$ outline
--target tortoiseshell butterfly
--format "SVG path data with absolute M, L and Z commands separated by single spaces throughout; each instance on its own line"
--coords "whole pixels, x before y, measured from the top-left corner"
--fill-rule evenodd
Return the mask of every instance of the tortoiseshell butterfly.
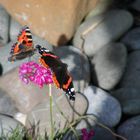
M 24 26 L 20 32 L 17 38 L 17 42 L 13 44 L 12 48 L 11 49 L 10 55 L 11 55 L 8 59 L 8 61 L 13 61 L 20 60 L 33 55 L 35 50 L 33 43 L 31 31 L 30 31 L 29 27 L 25 26 Z

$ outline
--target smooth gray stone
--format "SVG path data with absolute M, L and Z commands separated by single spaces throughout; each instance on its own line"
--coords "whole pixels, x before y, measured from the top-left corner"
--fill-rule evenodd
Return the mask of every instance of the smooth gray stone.
M 140 51 L 135 51 L 131 52 L 128 56 L 128 57 L 126 69 L 122 78 L 121 82 L 119 83 L 119 87 L 123 87 L 134 88 L 139 88 L 140 86 L 140 64 L 139 66 L 140 58 Z
M 18 108 L 17 110 L 15 102 L 10 98 L 10 97 L 7 93 L 0 88 L 0 113 L 1 113 L 9 115 L 14 116 L 14 114 L 18 112 Z
M 90 59 L 91 61 L 91 69 L 92 73 L 91 77 L 92 77 L 93 84 L 99 86 L 99 87 L 104 89 L 107 90 L 113 89 L 120 81 L 120 79 L 121 79 L 125 69 L 127 61 L 127 51 L 125 47 L 122 43 L 112 43 L 105 46 L 96 53 L 94 57 Z
M 1 114 L 0 115 L 0 136 L 4 135 L 5 137 L 6 135 L 6 138 L 11 135 L 12 135 L 12 131 L 13 131 L 18 128 L 19 129 L 19 133 L 23 128 L 24 126 L 18 121 L 11 117 L 7 115 Z
M 90 86 L 85 89 L 84 94 L 85 95 L 87 99 L 89 104 L 87 112 L 87 114 L 93 114 L 99 122 L 100 122 L 110 127 L 112 127 L 116 126 L 119 122 L 122 114 L 121 113 L 121 107 L 118 101 L 113 97 L 103 90 L 94 86 Z M 91 121 L 90 123 L 91 125 L 94 124 L 94 121 Z
M 113 10 L 111 11 L 110 11 L 105 14 L 99 15 L 88 20 L 87 20 L 80 25 L 76 32 L 73 40 L 74 46 L 78 47 L 83 50 L 86 54 L 87 55 L 91 57 L 101 48 L 102 48 L 107 44 L 118 39 L 132 26 L 133 22 L 133 18 L 131 14 L 127 11 L 123 10 Z M 84 35 L 84 41 L 81 37 L 84 32 L 89 32 Z M 90 32 L 89 30 L 90 28 Z
M 129 51 L 131 51 L 140 50 L 140 38 L 139 40 L 140 34 L 140 27 L 136 27 L 138 28 L 135 28 L 129 31 L 121 40 L 121 42 L 125 44 Z
M 128 140 L 140 140 L 140 116 L 135 116 L 137 117 L 134 117 L 130 119 L 127 120 L 119 126 L 117 131 L 118 131 L 119 134 L 123 136 Z
M 0 5 L 0 43 L 2 44 L 6 44 L 8 42 L 9 30 L 9 25 L 10 27 L 9 22 L 10 22 L 9 19 L 10 19 L 9 15 L 5 9 Z
M 135 115 L 140 113 L 140 93 L 139 95 L 140 91 L 140 88 L 120 88 L 120 89 L 112 91 L 112 96 L 113 96 L 118 99 L 122 107 L 122 109 L 123 113 L 131 115 Z

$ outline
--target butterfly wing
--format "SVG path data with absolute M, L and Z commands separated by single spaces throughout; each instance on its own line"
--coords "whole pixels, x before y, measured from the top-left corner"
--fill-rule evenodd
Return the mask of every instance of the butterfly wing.
M 14 43 L 11 49 L 10 55 L 11 53 L 11 55 L 8 59 L 9 61 L 13 61 L 23 59 L 25 58 L 33 55 L 35 50 L 33 46 L 32 35 L 30 30 L 29 27 L 25 26 L 26 27 L 23 27 L 18 36 L 17 41 L 15 44 Z
M 67 94 L 71 100 L 75 100 L 75 93 L 72 81 L 72 78 L 69 73 L 67 69 L 67 64 L 63 63 L 59 58 L 52 53 L 50 52 L 51 53 L 47 52 L 49 53 L 43 53 L 40 59 L 40 61 L 43 66 L 48 68 L 48 67 L 52 70 L 53 74 L 53 81 L 55 85 L 59 88 L 61 88 L 66 92 L 66 96 Z

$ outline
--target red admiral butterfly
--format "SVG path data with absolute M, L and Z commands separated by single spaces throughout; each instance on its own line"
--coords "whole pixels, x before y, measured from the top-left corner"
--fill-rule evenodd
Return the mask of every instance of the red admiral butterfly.
M 42 65 L 47 68 L 50 68 L 52 70 L 53 74 L 53 81 L 55 85 L 59 88 L 61 88 L 67 93 L 65 94 L 69 96 L 69 99 L 74 101 L 75 99 L 75 92 L 72 80 L 72 78 L 69 73 L 67 69 L 67 64 L 63 63 L 59 58 L 57 55 L 56 57 L 56 55 L 45 48 L 43 48 L 39 45 L 37 45 L 36 48 L 41 55 L 40 59 L 39 60 Z
M 11 53 L 10 51 L 11 56 L 7 59 L 10 61 L 14 61 L 22 59 L 33 55 L 35 50 L 35 48 L 33 46 L 32 35 L 30 30 L 29 27 L 25 26 L 24 26 L 18 36 L 17 41 L 15 44 L 14 43 L 11 49 Z

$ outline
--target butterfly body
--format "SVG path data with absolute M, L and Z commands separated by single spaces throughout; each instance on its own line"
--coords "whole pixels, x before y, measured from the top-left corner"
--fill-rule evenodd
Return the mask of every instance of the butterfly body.
M 51 52 L 45 49 L 46 48 L 41 48 L 41 46 L 37 45 L 38 50 L 41 55 L 40 60 L 40 62 L 44 67 L 49 68 L 52 70 L 53 74 L 53 81 L 55 85 L 59 88 L 63 89 L 66 93 L 66 95 L 68 95 L 71 100 L 75 100 L 75 91 L 73 85 L 72 78 L 69 73 L 67 69 L 68 66 L 60 60 L 58 56 L 57 56 Z
M 24 26 L 18 36 L 17 41 L 18 42 L 14 43 L 11 49 L 10 55 L 12 55 L 7 59 L 10 61 L 14 61 L 23 59 L 27 57 L 29 57 L 33 55 L 35 50 L 34 45 L 33 47 L 32 35 L 30 31 L 29 27 L 25 26 L 25 28 Z

